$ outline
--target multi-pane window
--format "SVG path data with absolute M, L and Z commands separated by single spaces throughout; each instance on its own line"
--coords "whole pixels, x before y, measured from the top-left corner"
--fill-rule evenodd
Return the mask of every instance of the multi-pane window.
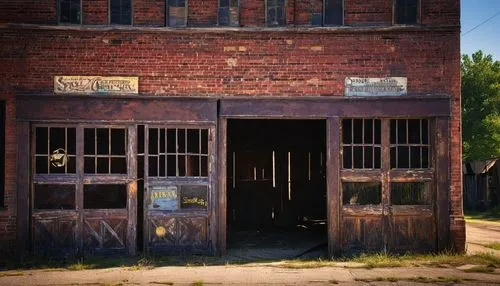
M 395 11 L 394 15 L 395 19 L 394 20 L 395 24 L 418 24 L 419 4 L 419 0 L 395 0 Z
M 344 119 L 342 122 L 342 137 L 343 169 L 379 169 L 381 166 L 381 121 L 378 119 Z
M 221 26 L 238 26 L 239 24 L 239 0 L 219 0 L 218 20 L 218 24 Z
M 429 187 L 429 182 L 414 182 L 406 183 L 393 182 L 391 185 L 391 205 L 429 205 L 431 201 Z
M 70 24 L 80 24 L 81 22 L 81 1 L 79 0 L 59 0 L 58 2 L 59 16 L 59 23 Z
M 127 174 L 127 159 L 126 151 L 127 141 L 126 130 L 123 128 L 84 128 L 84 172 L 87 174 Z
M 390 122 L 391 131 L 390 129 L 391 168 L 408 169 L 414 169 L 429 168 L 429 155 L 430 151 L 429 134 L 429 121 L 425 119 L 395 119 Z
M 344 205 L 369 205 L 371 204 L 376 205 L 381 203 L 382 191 L 381 182 L 360 182 L 362 183 L 354 182 L 343 182 L 342 187 L 343 194 L 342 195 Z
M 266 16 L 266 20 L 267 26 L 281 26 L 285 24 L 285 0 L 266 0 L 266 9 L 267 11 Z
M 55 209 L 58 210 L 75 210 L 75 200 L 76 186 L 71 184 L 34 184 L 34 209 L 39 210 Z
M 132 20 L 131 5 L 131 0 L 110 0 L 110 24 L 127 25 L 131 25 Z
M 167 0 L 167 13 L 168 17 L 167 22 L 168 26 L 176 27 L 177 26 L 186 26 L 187 24 L 187 0 Z
M 60 127 L 35 127 L 35 134 L 36 139 L 35 146 L 35 174 L 67 174 L 76 173 L 76 128 Z
M 324 3 L 324 25 L 343 25 L 343 0 L 325 0 Z
M 150 177 L 204 177 L 208 176 L 208 129 L 174 128 L 149 128 L 148 145 L 148 168 Z

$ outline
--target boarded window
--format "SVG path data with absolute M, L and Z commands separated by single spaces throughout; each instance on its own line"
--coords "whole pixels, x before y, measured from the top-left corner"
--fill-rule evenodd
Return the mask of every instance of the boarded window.
M 110 24 L 127 25 L 131 25 L 131 20 L 132 16 L 131 11 L 131 0 L 110 0 Z
M 419 182 L 413 182 L 409 183 L 391 183 L 391 203 L 394 205 L 430 205 L 431 199 L 430 201 L 429 187 L 429 183 Z
M 381 166 L 381 121 L 378 119 L 344 119 L 342 122 L 342 148 L 343 168 L 348 169 L 379 169 Z
M 395 0 L 395 24 L 407 24 L 411 25 L 413 24 L 417 24 L 418 20 L 419 0 Z
M 168 18 L 167 16 L 168 26 L 172 27 L 185 26 L 187 25 L 187 0 L 167 0 L 168 5 L 167 10 Z
M 239 26 L 239 0 L 219 0 L 218 22 L 220 26 Z
M 167 128 L 149 128 L 148 147 L 148 169 L 150 177 L 204 177 L 208 176 L 208 129 L 189 129 Z
M 5 206 L 4 195 L 5 197 L 5 117 L 6 110 L 5 109 L 5 101 L 0 101 L 0 208 L 4 206 Z
M 267 0 L 266 3 L 267 12 L 266 16 L 266 20 L 267 26 L 280 26 L 284 25 L 285 21 L 285 15 L 284 17 L 285 7 L 285 0 Z
M 80 0 L 60 0 L 58 1 L 59 13 L 59 23 L 70 24 L 80 24 L 81 22 L 81 4 Z
M 35 130 L 35 173 L 40 174 L 63 174 L 76 173 L 76 128 L 56 127 L 36 127 Z
M 127 169 L 126 151 L 127 141 L 126 130 L 122 128 L 84 128 L 84 172 L 88 174 L 127 174 Z
M 343 25 L 343 0 L 325 0 L 324 3 L 324 25 Z
M 380 182 L 358 183 L 360 182 L 342 182 L 343 196 L 343 205 L 376 205 L 381 203 L 381 191 L 382 191 Z
M 75 185 L 48 184 L 34 184 L 34 209 L 42 210 L 43 209 L 49 209 L 54 210 L 61 209 L 63 210 L 68 209 L 75 209 Z
M 409 169 L 420 168 L 429 168 L 430 147 L 429 138 L 429 121 L 425 119 L 399 119 L 390 121 L 390 132 L 391 168 Z
M 126 185 L 110 184 L 96 184 L 92 185 L 84 185 L 84 209 L 122 209 L 126 208 L 127 204 L 127 189 Z

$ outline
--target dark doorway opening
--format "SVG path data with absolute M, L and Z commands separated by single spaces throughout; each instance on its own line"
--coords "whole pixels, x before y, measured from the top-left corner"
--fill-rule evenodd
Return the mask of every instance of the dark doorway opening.
M 236 255 L 241 258 L 260 259 L 271 259 L 322 256 L 327 252 L 327 218 L 326 181 L 326 122 L 322 120 L 236 120 L 228 120 L 227 185 L 227 247 L 230 255 Z

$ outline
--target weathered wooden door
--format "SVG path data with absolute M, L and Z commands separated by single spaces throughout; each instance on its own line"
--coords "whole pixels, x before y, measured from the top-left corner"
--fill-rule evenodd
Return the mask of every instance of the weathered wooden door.
M 145 250 L 152 253 L 167 252 L 215 253 L 215 198 L 216 194 L 214 186 L 215 166 L 214 154 L 215 144 L 214 140 L 215 125 L 203 125 L 181 126 L 165 125 L 161 126 L 147 125 L 143 127 L 144 140 L 138 144 L 140 168 L 144 168 L 144 205 L 143 238 Z
M 136 198 L 137 194 L 136 179 L 136 126 L 107 126 L 83 124 L 63 125 L 45 124 L 33 126 L 32 141 L 32 233 L 35 253 L 42 253 L 68 255 L 79 253 L 135 253 Z

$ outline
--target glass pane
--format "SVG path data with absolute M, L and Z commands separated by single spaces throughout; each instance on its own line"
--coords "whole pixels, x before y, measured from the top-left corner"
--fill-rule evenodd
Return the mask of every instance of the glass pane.
M 109 129 L 99 128 L 97 130 L 96 128 L 97 140 L 97 154 L 99 154 L 108 155 L 110 150 L 109 143 Z
M 166 141 L 165 134 L 165 129 L 163 128 L 160 129 L 159 140 L 159 152 L 161 153 L 165 153 L 166 151 L 165 149 L 166 147 L 165 143 L 166 145 L 165 139 Z
M 84 160 L 84 173 L 91 174 L 95 173 L 95 158 L 93 157 L 85 157 Z
M 352 168 L 352 147 L 350 146 L 346 147 L 343 147 L 343 168 L 350 169 Z
M 97 158 L 97 173 L 102 174 L 107 174 L 110 172 L 109 169 L 109 159 L 107 158 Z
M 364 120 L 364 144 L 373 144 L 373 120 L 367 119 L 369 120 Z
M 206 129 L 202 129 L 201 132 L 201 154 L 208 154 L 208 130 Z
M 208 157 L 206 156 L 202 156 L 201 159 L 201 176 L 206 177 L 208 176 Z
M 186 151 L 186 133 L 185 129 L 178 129 L 178 152 L 181 153 L 185 153 Z
M 361 119 L 354 119 L 353 122 L 354 139 L 353 142 L 355 144 L 361 144 L 363 143 L 362 139 L 363 133 L 363 120 Z
M 354 157 L 354 167 L 355 169 L 359 169 L 363 168 L 363 147 L 359 146 L 355 146 L 353 149 L 354 154 L 353 159 Z
M 62 148 L 60 149 L 66 150 L 66 140 L 65 128 L 51 128 L 49 129 L 50 135 L 50 153 L 54 152 L 56 150 Z
M 429 148 L 427 147 L 422 147 L 422 168 L 429 168 Z
M 76 189 L 74 185 L 40 184 L 34 184 L 34 209 L 50 209 L 54 210 L 69 209 L 75 209 L 75 191 Z
M 342 143 L 345 144 L 351 144 L 352 142 L 352 120 L 350 119 L 344 119 L 342 122 Z
M 67 163 L 67 173 L 76 173 L 76 157 L 74 156 L 68 156 Z
M 164 177 L 165 177 L 166 173 L 165 166 L 166 166 L 165 163 L 166 165 L 165 158 L 167 156 L 163 155 L 160 155 L 159 158 L 159 176 Z
M 186 175 L 187 176 L 200 176 L 200 160 L 199 156 L 187 156 Z
M 208 201 L 207 196 L 208 187 L 200 185 L 201 186 L 194 185 L 188 186 L 190 185 L 181 186 L 180 200 L 180 204 L 182 209 L 207 209 L 208 205 Z
M 126 153 L 126 141 L 125 130 L 123 129 L 111 129 L 111 154 L 116 155 L 125 155 Z
M 416 119 L 411 119 L 413 120 L 408 120 L 408 130 L 409 134 L 408 135 L 410 144 L 419 144 L 421 143 L 420 132 L 421 132 L 420 125 L 420 120 Z
M 377 119 L 373 122 L 375 123 L 374 129 L 374 136 L 375 134 L 374 143 L 377 144 L 381 144 L 381 120 Z
M 174 155 L 168 155 L 167 158 L 167 176 L 176 176 L 176 156 Z
M 407 144 L 407 135 L 406 120 L 397 120 L 397 136 L 398 144 Z
M 127 172 L 127 167 L 126 158 L 111 158 L 111 173 L 114 174 L 126 174 Z
M 186 176 L 186 156 L 182 155 L 178 156 L 178 169 L 179 171 L 178 176 L 182 176 L 180 177 Z
M 364 168 L 372 168 L 374 167 L 373 160 L 374 162 L 373 155 L 373 147 L 364 147 Z
M 397 168 L 409 168 L 409 147 L 407 146 L 398 146 L 397 148 L 398 164 Z
M 36 159 L 36 173 L 40 174 L 44 174 L 48 173 L 48 157 L 44 156 L 37 156 Z
M 145 126 L 143 125 L 138 125 L 137 131 L 138 135 L 137 136 L 138 140 L 137 145 L 139 155 L 144 153 L 145 131 Z
M 374 164 L 374 168 L 379 169 L 381 168 L 381 148 L 379 147 L 374 147 L 374 160 L 375 160 Z
M 343 205 L 356 205 L 381 204 L 381 182 L 366 183 L 342 182 L 343 194 Z
M 36 150 L 36 154 L 49 154 L 48 145 L 48 128 L 44 127 L 37 127 L 36 130 L 36 147 L 35 145 Z
M 343 23 L 343 11 L 342 0 L 325 0 L 325 25 L 342 25 Z
M 126 185 L 97 184 L 95 185 L 84 185 L 84 209 L 122 209 L 126 208 L 127 196 L 127 190 Z
M 420 153 L 421 147 L 417 147 L 413 146 L 410 149 L 411 154 L 410 155 L 410 168 L 421 168 L 421 160 Z
M 95 150 L 95 129 L 85 128 L 84 131 L 84 154 L 87 155 L 93 155 L 96 153 Z
M 158 176 L 158 157 L 154 156 L 148 156 L 149 160 L 148 164 L 149 174 L 148 174 L 149 176 L 154 177 Z
M 176 153 L 177 148 L 176 147 L 176 129 L 168 129 L 167 132 L 167 152 L 170 153 Z
M 159 133 L 157 128 L 150 128 L 149 131 L 149 146 L 148 144 L 149 151 L 148 149 L 149 154 L 158 154 L 159 149 L 158 148 L 158 137 Z
M 200 152 L 200 133 L 198 129 L 188 129 L 187 132 L 187 139 L 188 143 L 187 150 L 188 153 L 197 154 L 201 153 Z
M 430 204 L 430 197 L 427 191 L 427 183 L 421 182 L 416 182 L 412 183 L 391 183 L 391 204 L 396 205 L 426 205 Z
M 428 132 L 429 128 L 428 126 L 429 122 L 428 120 L 423 119 L 422 122 L 422 144 L 429 144 L 429 136 Z
M 391 147 L 390 150 L 390 164 L 392 169 L 397 168 L 397 155 L 396 151 L 397 147 Z
M 396 144 L 397 132 L 397 127 L 396 129 L 397 124 L 397 120 L 390 120 L 390 144 Z
M 74 128 L 67 128 L 67 154 L 72 155 L 76 155 L 76 129 Z

